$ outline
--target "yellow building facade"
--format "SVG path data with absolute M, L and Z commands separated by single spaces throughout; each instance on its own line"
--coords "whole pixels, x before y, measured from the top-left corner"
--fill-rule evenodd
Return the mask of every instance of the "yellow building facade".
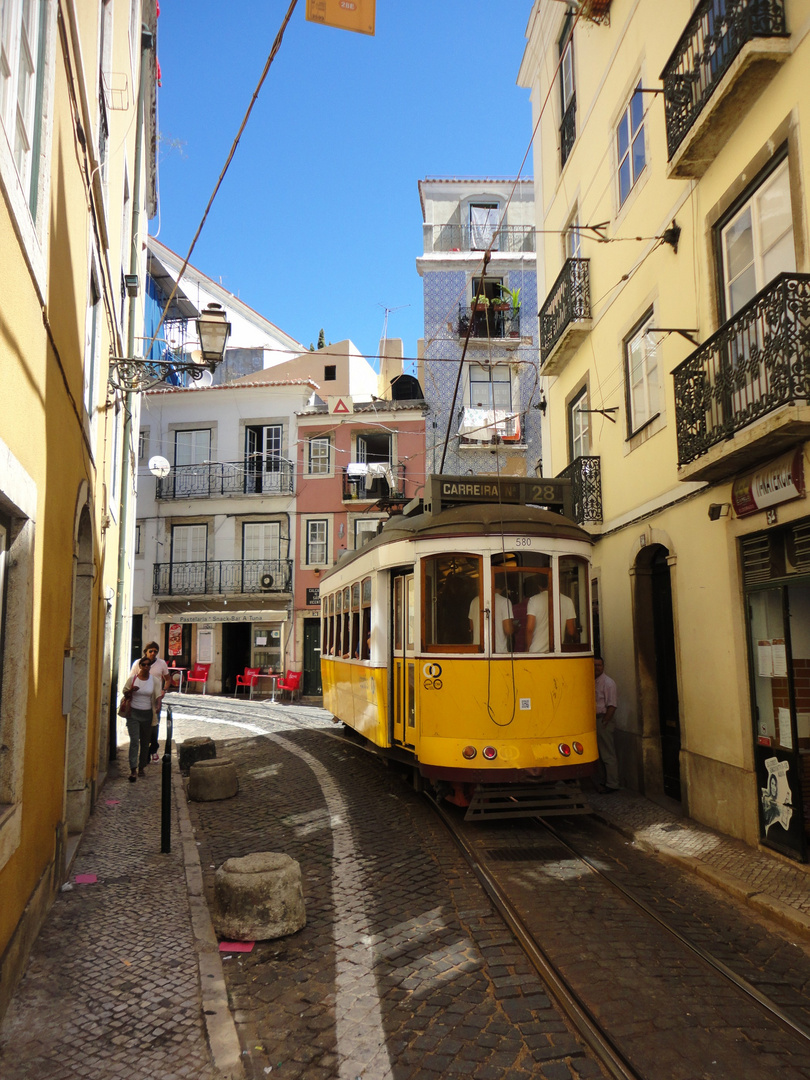
M 70 862 L 108 767 L 112 672 L 127 661 L 113 657 L 115 599 L 130 586 L 119 587 L 118 555 L 129 539 L 121 531 L 122 480 L 131 449 L 123 444 L 125 399 L 107 385 L 109 357 L 125 354 L 129 317 L 144 325 L 138 281 L 147 216 L 155 203 L 155 0 L 5 0 L 0 15 L 0 366 L 3 390 L 0 400 L 0 941 L 0 1016 L 4 1010 L 52 899 L 65 880 Z
M 808 252 L 807 177 L 810 173 L 810 2 L 806 0 L 587 0 L 569 5 L 539 0 L 532 7 L 519 82 L 530 88 L 537 131 L 534 142 L 539 271 L 546 295 L 540 309 L 540 373 L 547 401 L 543 456 L 544 475 L 571 475 L 585 524 L 595 537 L 592 601 L 607 670 L 619 684 L 620 702 L 617 738 L 622 783 L 657 798 L 679 799 L 690 816 L 732 835 L 807 859 L 810 804 L 810 560 L 804 553 L 810 518 L 804 474 L 810 414 L 810 256 Z

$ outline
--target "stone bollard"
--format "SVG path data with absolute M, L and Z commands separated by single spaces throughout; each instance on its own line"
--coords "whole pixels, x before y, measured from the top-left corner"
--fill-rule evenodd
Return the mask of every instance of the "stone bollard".
M 229 759 L 212 759 L 195 763 L 191 766 L 188 787 L 188 798 L 193 801 L 213 801 L 231 798 L 238 793 L 238 779 L 235 764 Z
M 288 855 L 278 852 L 259 852 L 236 858 L 227 859 L 215 873 L 213 922 L 218 937 L 227 940 L 244 941 L 265 940 L 290 935 L 307 924 L 299 864 Z
M 179 745 L 178 753 L 179 759 L 179 766 L 181 773 L 188 774 L 190 767 L 197 762 L 216 757 L 216 747 L 213 740 L 209 737 L 193 737 L 186 740 Z

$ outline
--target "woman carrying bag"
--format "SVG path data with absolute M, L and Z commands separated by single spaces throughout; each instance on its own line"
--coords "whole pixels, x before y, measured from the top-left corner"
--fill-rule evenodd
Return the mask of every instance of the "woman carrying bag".
M 162 681 L 151 674 L 150 670 L 152 661 L 147 657 L 140 659 L 138 671 L 127 679 L 123 689 L 123 697 L 130 701 L 130 713 L 127 719 L 127 729 L 130 739 L 129 758 L 130 772 L 129 781 L 134 784 L 138 776 L 145 777 L 145 767 L 149 760 L 150 754 L 149 750 L 153 727 L 157 727 L 159 702 L 162 694 Z

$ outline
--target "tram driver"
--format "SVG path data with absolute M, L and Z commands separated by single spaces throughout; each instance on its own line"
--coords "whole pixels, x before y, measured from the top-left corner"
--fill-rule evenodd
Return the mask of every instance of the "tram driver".
M 494 653 L 506 653 L 511 651 L 511 643 L 515 628 L 515 624 L 511 600 L 500 592 L 493 588 L 493 599 Z M 470 603 L 469 616 L 473 644 L 479 644 L 480 611 L 479 596 L 476 595 Z

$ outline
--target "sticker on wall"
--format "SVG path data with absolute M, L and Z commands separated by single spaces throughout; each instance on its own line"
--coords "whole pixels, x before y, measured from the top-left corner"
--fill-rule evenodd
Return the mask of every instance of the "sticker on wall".
M 761 803 L 766 834 L 773 824 L 778 824 L 787 832 L 793 813 L 792 798 L 787 776 L 791 764 L 787 761 L 779 761 L 775 756 L 764 761 L 768 776 L 767 786 L 761 789 Z

